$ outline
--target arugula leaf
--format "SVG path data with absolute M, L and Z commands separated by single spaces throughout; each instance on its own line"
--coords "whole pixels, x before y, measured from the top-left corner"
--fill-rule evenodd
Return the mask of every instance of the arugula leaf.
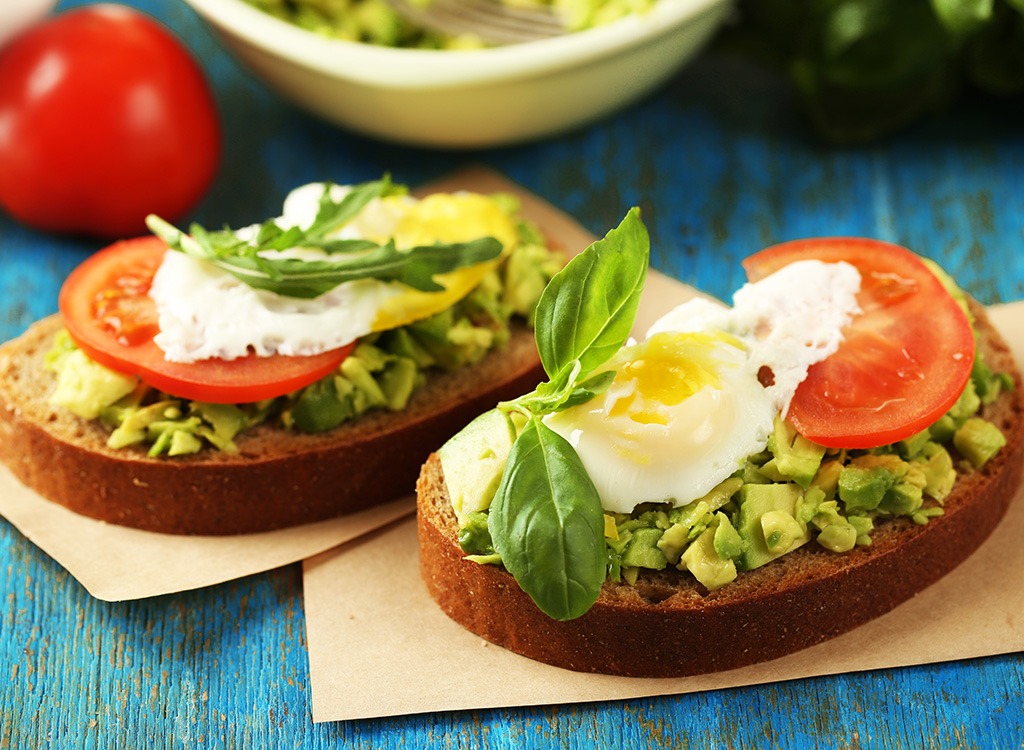
M 542 365 L 551 380 L 565 378 L 568 370 L 579 364 L 579 376 L 585 377 L 611 357 L 627 339 L 634 320 L 648 265 L 649 237 L 636 208 L 632 208 L 619 226 L 575 258 L 549 282 L 538 303 L 535 320 L 535 334 Z
M 607 555 L 605 550 L 603 510 L 598 492 L 576 453 L 567 441 L 534 417 L 513 444 L 502 479 L 490 509 L 488 524 L 495 548 L 506 568 L 542 611 L 556 620 L 574 619 L 585 613 L 596 601 L 606 576 Z
M 331 183 L 326 184 L 320 200 L 318 212 L 313 223 L 307 231 L 308 235 L 322 237 L 353 219 L 370 201 L 376 198 L 405 193 L 405 187 L 396 186 L 391 182 L 390 175 L 386 174 L 382 179 L 353 186 L 341 200 L 335 203 L 330 197 Z
M 209 231 L 194 223 L 187 235 L 157 216 L 147 216 L 147 226 L 172 249 L 211 263 L 252 287 L 295 298 L 314 298 L 345 282 L 369 278 L 403 283 L 419 291 L 436 292 L 444 289 L 433 276 L 498 258 L 503 248 L 498 240 L 488 237 L 460 243 L 440 243 L 398 251 L 392 240 L 382 245 L 363 239 L 328 239 L 328 234 L 354 217 L 371 199 L 403 191 L 386 177 L 382 180 L 355 186 L 338 202 L 330 198 L 330 185 L 325 186 L 316 217 L 309 228 L 292 227 L 282 228 L 272 219 L 260 225 L 253 241 L 241 238 L 232 230 Z M 277 252 L 293 248 L 316 249 L 332 256 L 329 260 L 306 260 L 292 256 L 276 257 Z

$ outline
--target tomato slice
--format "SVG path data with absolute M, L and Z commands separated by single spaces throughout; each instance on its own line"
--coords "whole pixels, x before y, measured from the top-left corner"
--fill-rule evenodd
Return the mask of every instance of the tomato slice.
M 745 259 L 742 265 L 753 282 L 796 260 L 815 259 L 827 262 L 846 261 L 858 269 L 863 279 L 858 301 L 863 311 L 844 331 L 844 340 L 835 354 L 811 367 L 806 379 L 796 391 L 788 416 L 798 431 L 807 438 L 826 447 L 867 448 L 895 443 L 928 427 L 954 404 L 968 382 L 974 360 L 975 346 L 971 326 L 963 310 L 918 256 L 903 247 L 873 239 L 836 237 L 798 240 L 770 247 Z
M 71 338 L 91 359 L 115 371 L 138 376 L 146 383 L 171 395 L 192 400 L 219 403 L 247 403 L 283 395 L 316 381 L 336 369 L 354 348 L 354 344 L 309 357 L 276 356 L 266 357 L 250 356 L 232 360 L 209 359 L 190 363 L 168 362 L 152 338 L 158 331 L 156 305 L 148 295 L 150 283 L 168 247 L 156 237 L 143 237 L 118 242 L 92 255 L 68 276 L 59 294 L 59 308 Z

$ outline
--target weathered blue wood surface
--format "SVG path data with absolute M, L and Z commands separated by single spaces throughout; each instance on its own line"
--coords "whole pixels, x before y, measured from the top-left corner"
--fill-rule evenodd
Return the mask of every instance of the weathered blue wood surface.
M 201 591 L 125 604 L 100 603 L 8 524 L 0 520 L 0 748 L 220 748 L 594 747 L 761 748 L 1019 748 L 1024 746 L 1024 667 L 1020 654 L 683 696 L 594 705 L 472 712 L 326 725 L 312 725 L 298 565 Z M 784 86 L 770 75 L 732 60 L 706 56 L 645 102 L 591 128 L 528 146 L 468 153 L 427 151 L 384 145 L 342 133 L 285 105 L 239 69 L 180 0 L 137 0 L 135 4 L 160 18 L 190 41 L 214 81 L 228 137 L 224 163 L 215 186 L 193 217 L 212 225 L 237 224 L 273 214 L 287 189 L 309 179 L 356 181 L 388 172 L 413 185 L 472 161 L 489 164 L 572 213 L 597 234 L 616 224 L 630 204 L 641 204 L 652 233 L 655 267 L 723 297 L 742 282 L 738 259 L 772 241 L 817 234 L 864 234 L 899 241 L 942 262 L 977 297 L 989 303 L 1024 298 L 1024 123 L 1010 105 L 974 100 L 881 146 L 828 150 L 811 139 Z M 60 280 L 95 244 L 45 236 L 22 228 L 0 213 L 0 340 L 19 334 L 31 321 L 53 311 Z M 459 664 L 438 679 L 458 679 Z

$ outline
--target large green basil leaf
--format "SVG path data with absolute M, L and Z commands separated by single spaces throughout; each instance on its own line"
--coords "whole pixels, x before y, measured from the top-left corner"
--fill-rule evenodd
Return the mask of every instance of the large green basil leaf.
M 584 378 L 611 357 L 627 339 L 634 321 L 648 265 L 649 239 L 636 207 L 627 213 L 620 225 L 571 261 L 549 283 L 538 302 L 535 325 L 537 345 L 543 367 L 552 381 L 565 379 L 565 371 L 579 361 L 578 377 Z
M 603 511 L 598 493 L 575 451 L 567 441 L 534 417 L 513 444 L 503 477 L 491 506 L 488 523 L 494 546 L 506 568 L 541 610 L 556 620 L 574 619 L 585 613 L 597 599 L 606 576 Z

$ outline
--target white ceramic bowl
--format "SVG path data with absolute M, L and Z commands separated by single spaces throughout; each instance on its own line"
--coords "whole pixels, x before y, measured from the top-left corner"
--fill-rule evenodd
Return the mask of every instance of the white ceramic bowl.
M 187 0 L 214 30 L 233 54 L 273 89 L 304 108 L 346 128 L 386 140 L 426 146 L 466 148 L 506 144 L 536 139 L 591 121 L 634 101 L 668 78 L 701 48 L 729 13 L 730 0 L 659 0 L 651 11 L 596 28 L 539 41 L 492 49 L 443 51 L 391 48 L 327 39 L 263 13 L 240 0 Z

